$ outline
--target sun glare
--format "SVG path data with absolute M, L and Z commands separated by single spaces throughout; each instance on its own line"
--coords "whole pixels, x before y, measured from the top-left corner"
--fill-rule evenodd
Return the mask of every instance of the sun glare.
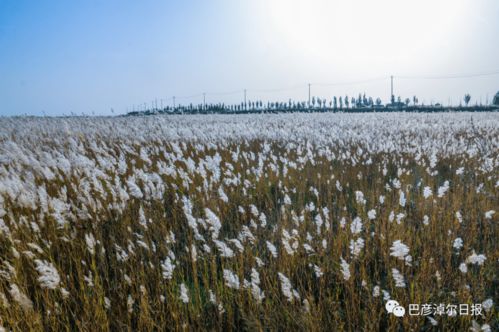
M 425 48 L 436 47 L 441 41 L 449 38 L 450 32 L 458 28 L 459 19 L 465 14 L 465 1 L 442 0 L 438 1 L 425 0 L 415 1 L 386 0 L 376 1 L 359 0 L 341 1 L 313 0 L 304 1 L 292 0 L 274 0 L 260 3 L 262 13 L 268 17 L 269 34 L 274 34 L 274 38 L 281 38 L 287 43 L 288 49 L 303 53 L 309 59 L 323 60 L 326 58 L 344 61 L 349 59 L 354 60 L 365 57 L 375 61 L 380 60 L 390 61 L 394 59 L 398 61 L 405 59 L 409 63 L 415 64 L 411 54 Z

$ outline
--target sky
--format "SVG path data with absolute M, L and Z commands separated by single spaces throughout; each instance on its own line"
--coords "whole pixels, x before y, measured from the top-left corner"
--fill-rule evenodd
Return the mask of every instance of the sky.
M 241 102 L 245 88 L 248 100 L 270 101 L 307 100 L 309 82 L 312 95 L 330 100 L 333 96 L 366 94 L 387 102 L 391 96 L 389 76 L 394 75 L 394 94 L 403 98 L 417 96 L 422 103 L 436 102 L 458 104 L 466 93 L 470 93 L 473 103 L 490 101 L 499 88 L 499 74 L 448 79 L 442 77 L 499 72 L 499 18 L 499 0 L 231 0 L 135 1 L 121 0 L 53 1 L 0 0 L 0 115 L 101 115 L 120 114 L 146 107 L 171 105 L 175 95 L 177 104 L 201 103 L 206 92 L 206 102 Z

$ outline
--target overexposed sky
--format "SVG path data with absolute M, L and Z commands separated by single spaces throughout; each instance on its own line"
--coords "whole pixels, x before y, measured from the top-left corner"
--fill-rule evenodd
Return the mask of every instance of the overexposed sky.
M 239 102 L 243 97 L 242 90 L 246 88 L 248 99 L 274 100 L 307 99 L 308 83 L 312 83 L 312 94 L 324 98 L 362 93 L 388 100 L 390 91 L 388 76 L 395 75 L 395 94 L 404 98 L 416 95 L 424 102 L 459 103 L 465 93 L 471 93 L 472 102 L 490 100 L 499 89 L 499 75 L 449 79 L 421 79 L 459 74 L 486 73 L 499 70 L 499 45 L 496 40 L 499 29 L 499 0 L 287 0 L 139 1 L 46 1 L 2 0 L 0 6 L 0 115 L 31 114 L 110 114 L 111 108 L 121 113 L 157 99 L 159 104 L 172 104 L 171 96 L 177 96 L 177 103 L 201 103 L 204 91 L 208 102 Z

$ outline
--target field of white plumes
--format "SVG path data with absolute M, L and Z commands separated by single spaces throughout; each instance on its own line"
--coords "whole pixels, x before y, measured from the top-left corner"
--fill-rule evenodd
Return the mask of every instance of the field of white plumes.
M 499 113 L 440 113 L 296 114 L 165 116 L 108 118 L 0 118 L 0 329 L 11 330 L 286 330 L 371 331 L 484 330 L 498 328 L 499 270 Z M 439 314 L 397 317 L 386 312 L 385 303 L 392 298 L 406 307 L 410 304 L 481 304 L 481 315 Z

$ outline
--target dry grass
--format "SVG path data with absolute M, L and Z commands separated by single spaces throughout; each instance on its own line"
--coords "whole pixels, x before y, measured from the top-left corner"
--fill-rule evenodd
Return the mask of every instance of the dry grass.
M 90 175 L 74 171 L 67 174 L 57 170 L 55 179 L 49 180 L 37 175 L 35 183 L 45 185 L 49 197 L 61 197 L 61 188 L 67 188 L 65 202 L 72 202 L 68 210 L 76 216 L 61 227 L 54 216 L 52 203 L 45 213 L 40 205 L 32 209 L 24 207 L 7 195 L 3 196 L 4 226 L 0 238 L 0 326 L 17 331 L 40 330 L 232 330 L 425 331 L 429 330 L 464 331 L 470 329 L 472 320 L 498 328 L 498 315 L 495 306 L 499 297 L 498 212 L 486 219 L 485 212 L 499 208 L 497 172 L 482 170 L 483 156 L 453 155 L 440 157 L 434 167 L 429 167 L 431 156 L 402 152 L 372 152 L 368 142 L 357 141 L 344 145 L 289 144 L 281 141 L 250 139 L 230 142 L 185 142 L 178 152 L 170 142 L 131 143 L 134 152 L 124 153 L 127 171 L 120 175 L 114 166 L 104 171 L 110 179 L 97 178 L 101 185 L 83 186 Z M 480 317 L 462 317 L 432 316 L 439 324 L 434 327 L 426 317 L 395 317 L 386 313 L 383 290 L 406 307 L 410 303 L 479 303 L 492 298 L 495 305 Z M 162 196 L 146 195 L 148 184 L 142 179 L 135 180 L 145 197 L 120 201 L 110 184 L 118 177 L 123 185 L 138 170 L 159 174 L 164 186 L 157 189 Z M 62 279 L 57 289 L 41 288 L 34 257 L 52 262 Z M 202 226 L 207 220 L 206 207 L 218 216 L 222 226 L 218 240 L 223 241 L 234 251 L 234 257 L 222 257 L 212 239 L 212 232 Z M 191 158 L 198 169 L 199 162 L 217 154 L 221 157 L 219 180 L 209 169 L 204 176 L 190 169 L 184 161 Z M 250 281 L 252 268 L 258 271 L 265 298 L 259 304 L 249 288 L 243 288 L 243 279 Z M 397 239 L 410 248 L 411 265 L 390 255 L 390 248 Z M 288 277 L 301 298 L 289 302 L 282 290 L 278 272 Z M 286 252 L 283 243 L 283 230 L 296 233 L 297 251 L 292 255 Z M 202 241 L 188 225 L 184 197 L 192 201 L 192 216 L 197 219 Z M 255 239 L 243 241 L 242 253 L 230 239 L 238 238 L 244 225 L 248 225 Z M 487 257 L 482 265 L 468 263 L 466 274 L 458 268 L 474 251 Z M 241 284 L 238 290 L 228 287 L 223 276 L 223 269 L 234 271 Z M 171 280 L 163 277 L 161 264 L 170 254 L 175 266 Z M 10 290 L 14 283 L 32 302 L 32 308 L 17 301 Z M 366 243 L 356 258 L 350 250 L 350 242 L 360 238 Z M 396 287 L 391 268 L 399 269 L 407 287 Z M 362 220 L 362 232 L 352 234 L 351 225 L 356 216 Z M 97 158 L 86 138 L 81 138 L 88 159 Z M 340 265 L 342 257 L 348 262 L 351 277 L 346 281 Z M 85 218 L 82 194 L 86 190 L 92 199 Z M 189 303 L 180 300 L 180 286 L 183 282 L 187 288 Z M 93 253 L 84 239 L 90 234 L 97 240 Z M 448 191 L 439 198 L 436 192 L 447 180 L 450 184 Z M 120 155 L 120 143 L 115 142 L 107 153 Z M 161 162 L 173 167 L 173 174 L 161 173 Z M 266 244 L 267 240 L 277 247 L 277 257 L 273 257 Z M 406 133 L 407 145 L 420 139 L 413 133 Z M 434 194 L 425 199 L 422 189 L 428 185 Z M 455 250 L 453 243 L 460 236 L 464 247 Z M 145 147 L 151 163 L 140 156 L 140 149 Z M 365 205 L 356 199 L 356 191 L 364 193 Z M 323 276 L 315 276 L 313 264 L 321 268 Z M 318 233 L 316 215 L 321 215 L 323 223 Z M 221 186 L 229 199 L 225 202 L 218 191 Z M 405 193 L 406 205 L 400 205 L 400 191 Z M 487 155 L 498 163 L 496 150 Z M 376 210 L 376 217 L 370 221 L 367 213 Z M 123 251 L 130 257 L 124 261 L 118 258 Z M 110 209 L 116 202 L 123 202 L 122 208 Z M 216 304 L 210 301 L 209 291 L 216 295 Z M 400 222 L 389 217 L 405 214 Z M 166 159 L 167 154 L 177 155 L 178 160 Z M 258 217 L 251 212 L 252 203 L 258 210 Z M 379 296 L 372 295 L 376 285 L 380 288 Z M 309 244 L 314 252 L 307 252 L 303 244 Z M 470 140 L 469 133 L 455 133 Z M 324 155 L 327 147 L 335 158 Z M 223 183 L 228 179 L 237 179 L 237 183 Z M 262 226 L 261 214 L 265 215 L 266 225 Z M 257 257 L 263 261 L 264 266 L 258 266 Z M 193 260 L 193 246 L 198 254 Z M 292 203 L 285 204 L 286 194 Z M 70 293 L 65 297 L 61 288 Z M 28 171 L 19 177 L 29 177 Z M 455 215 L 459 210 L 462 220 Z

